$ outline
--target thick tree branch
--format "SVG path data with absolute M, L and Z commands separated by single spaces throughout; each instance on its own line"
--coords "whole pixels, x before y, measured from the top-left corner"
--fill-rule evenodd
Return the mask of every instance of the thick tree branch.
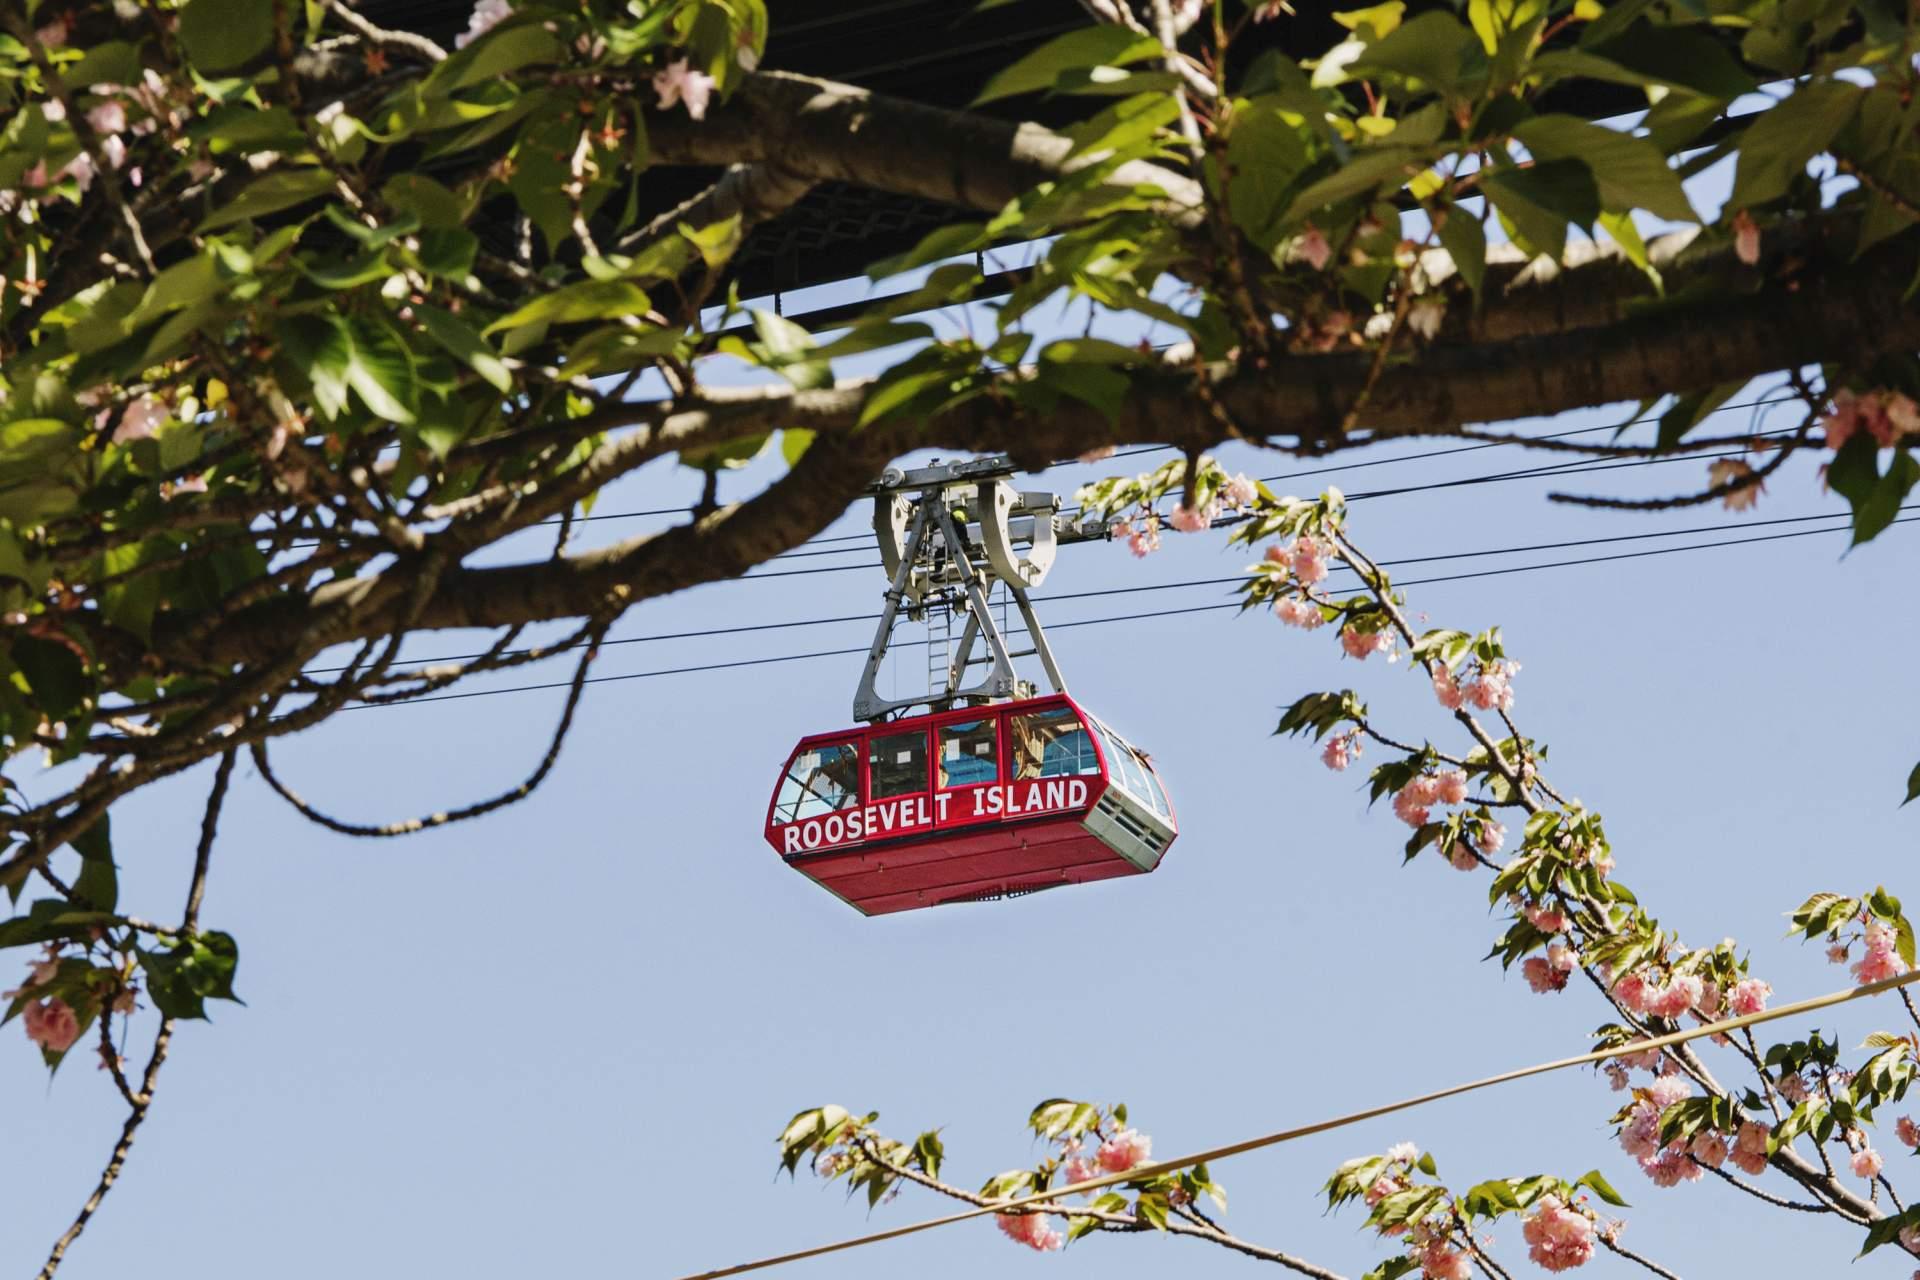
M 693 122 L 683 112 L 650 110 L 646 119 L 652 158 L 662 163 L 724 166 L 775 161 L 792 174 L 813 181 L 840 181 L 987 213 L 998 213 L 1009 201 L 1091 162 L 1089 156 L 1072 157 L 1072 142 L 1048 129 L 924 105 L 821 79 L 779 72 L 760 72 L 748 77 L 732 98 L 711 108 L 702 122 Z M 1118 189 L 1153 183 L 1168 193 L 1160 212 L 1178 225 L 1197 228 L 1204 216 L 1199 184 L 1171 170 L 1139 161 L 1119 167 L 1108 180 Z

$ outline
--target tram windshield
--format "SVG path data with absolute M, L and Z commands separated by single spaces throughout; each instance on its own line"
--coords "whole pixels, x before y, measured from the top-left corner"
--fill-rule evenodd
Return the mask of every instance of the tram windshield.
M 1171 818 L 1170 804 L 1152 769 L 1146 766 L 1140 753 L 1108 727 L 1096 722 L 1105 743 L 1109 760 L 1109 781 L 1118 784 L 1163 817 Z
M 774 821 L 779 824 L 799 821 L 855 806 L 858 802 L 858 755 L 850 742 L 808 748 L 796 754 L 782 782 L 775 804 Z
M 1060 708 L 1012 714 L 1008 717 L 1009 747 L 1014 764 L 1013 777 L 1017 780 L 1067 776 L 1097 775 L 1100 771 L 1098 758 L 1091 738 L 1072 708 Z

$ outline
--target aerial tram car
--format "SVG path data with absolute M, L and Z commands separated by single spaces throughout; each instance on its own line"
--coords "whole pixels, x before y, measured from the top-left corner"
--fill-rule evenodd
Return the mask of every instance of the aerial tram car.
M 1049 888 L 1153 871 L 1178 833 L 1173 808 L 1150 758 L 1070 697 L 1027 594 L 1045 579 L 1061 544 L 1108 537 L 1104 522 L 1079 523 L 1060 513 L 1057 495 L 1018 491 L 1010 458 L 999 456 L 887 474 L 873 487 L 874 525 L 890 587 L 852 706 L 860 726 L 807 736 L 791 752 L 768 808 L 764 837 L 787 864 L 867 915 L 1021 895 Z M 882 698 L 876 685 L 901 616 L 928 624 L 928 689 L 907 698 Z M 1006 624 L 1008 601 L 1017 609 L 1029 647 L 1012 651 Z M 1036 658 L 1052 692 L 1021 677 L 1014 663 Z

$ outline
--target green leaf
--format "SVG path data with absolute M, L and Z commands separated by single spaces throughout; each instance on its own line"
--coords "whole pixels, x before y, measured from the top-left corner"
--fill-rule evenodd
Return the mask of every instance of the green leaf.
M 391 178 L 381 190 L 382 199 L 395 210 L 416 216 L 422 226 L 438 230 L 447 230 L 460 227 L 465 219 L 466 211 L 459 197 L 442 184 L 424 175 L 408 173 Z
M 511 391 L 513 384 L 511 372 L 502 359 L 464 320 L 440 308 L 424 304 L 414 306 L 415 316 L 432 339 L 471 368 L 483 379 L 503 394 Z
M 488 326 L 485 332 L 489 334 L 533 323 L 561 324 L 644 315 L 650 308 L 650 299 L 639 286 L 624 280 L 593 281 L 585 280 L 541 295 Z
M 1535 68 L 1551 65 L 1550 60 L 1565 57 L 1588 57 L 1613 66 L 1629 84 L 1660 84 L 1717 99 L 1730 100 L 1754 91 L 1757 85 L 1720 40 L 1703 30 L 1637 23 L 1619 36 L 1582 47 L 1582 51 L 1543 55 L 1534 62 Z M 1585 74 L 1599 74 L 1593 68 Z
M 1721 385 L 1682 396 L 1660 416 L 1658 425 L 1657 446 L 1664 449 L 1678 443 L 1692 428 L 1709 416 L 1743 387 L 1747 383 L 1740 381 Z
M 433 88 L 455 91 L 501 77 L 534 63 L 558 61 L 565 52 L 557 37 L 539 22 L 524 22 L 494 29 L 436 69 Z M 451 81 L 443 86 L 437 83 L 445 76 Z
M 1522 121 L 1513 131 L 1537 161 L 1580 159 L 1591 169 L 1603 209 L 1624 214 L 1638 207 L 1668 220 L 1699 221 L 1683 189 L 1681 179 L 1658 148 L 1645 139 L 1572 116 L 1548 114 Z
M 1916 764 L 1909 776 L 1908 780 L 1906 797 L 1902 802 L 1902 806 L 1913 801 L 1920 793 L 1920 764 Z
M 1563 255 L 1569 225 L 1590 228 L 1600 212 L 1600 197 L 1591 169 L 1578 159 L 1563 159 L 1533 164 L 1530 168 L 1504 168 L 1486 173 L 1480 183 L 1498 210 L 1508 218 L 1533 248 L 1558 260 Z
M 113 912 L 117 906 L 117 868 L 112 856 L 108 815 L 104 815 L 71 843 L 82 858 L 81 868 L 74 885 L 77 895 L 86 905 L 103 912 Z
M 1006 97 L 1051 89 L 1065 72 L 1098 66 L 1120 66 L 1165 54 L 1158 40 L 1135 33 L 1120 25 L 1098 25 L 1075 29 L 1044 44 L 994 75 L 974 100 L 974 106 Z
M 1892 524 L 1908 494 L 1920 478 L 1920 466 L 1904 447 L 1895 452 L 1886 472 L 1880 477 L 1866 501 L 1854 504 L 1852 545 L 1857 545 L 1869 541 Z
M 1587 1174 L 1583 1174 L 1573 1186 L 1584 1186 L 1618 1209 L 1625 1209 L 1630 1206 L 1614 1187 L 1597 1169 L 1590 1169 Z
M 1438 229 L 1439 238 L 1461 276 L 1473 291 L 1477 301 L 1480 294 L 1486 268 L 1486 241 L 1484 229 L 1479 221 L 1470 211 L 1456 205 L 1448 210 Z
M 244 189 L 228 205 L 216 210 L 201 222 L 199 229 L 204 232 L 293 207 L 313 199 L 331 190 L 335 180 L 327 170 L 318 167 L 274 171 L 260 178 Z
M 400 424 L 412 424 L 416 416 L 411 406 L 417 399 L 413 358 L 403 339 L 384 319 L 356 317 L 347 322 L 353 350 L 346 371 L 347 382 L 376 416 Z
M 275 5 L 267 0 L 190 0 L 178 16 L 178 35 L 192 60 L 200 71 L 220 71 L 237 67 L 265 49 L 273 39 Z
M 761 309 L 752 309 L 751 318 L 764 353 L 763 362 L 778 372 L 799 390 L 816 389 L 831 386 L 834 381 L 828 361 L 806 358 L 814 349 L 813 338 L 804 327 L 777 314 Z
M 1486 77 L 1488 67 L 1487 56 L 1478 37 L 1449 13 L 1432 9 L 1398 26 L 1395 30 L 1370 44 L 1346 66 L 1349 76 L 1355 78 L 1382 72 L 1394 73 L 1433 88 L 1457 92 Z
M 204 1020 L 206 999 L 223 999 L 240 1003 L 232 985 L 238 961 L 238 947 L 230 935 L 216 930 L 176 939 L 165 948 L 150 950 L 136 948 L 137 960 L 147 976 L 147 990 L 156 1008 L 167 1017 Z
M 1857 111 L 1864 92 L 1857 86 L 1835 81 L 1809 83 L 1759 116 L 1741 135 L 1734 185 L 1728 206 L 1741 210 L 1771 201 L 1786 193 L 1793 181 L 1804 174 L 1809 160 L 1826 149 Z

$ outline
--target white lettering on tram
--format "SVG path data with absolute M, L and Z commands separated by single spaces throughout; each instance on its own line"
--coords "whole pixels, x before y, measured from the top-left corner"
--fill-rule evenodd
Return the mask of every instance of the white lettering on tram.
M 948 823 L 954 792 L 941 792 L 931 797 L 924 794 L 874 802 L 862 807 L 785 825 L 782 831 L 783 851 L 788 854 L 806 852 L 832 845 L 927 831 Z M 971 821 L 1077 809 L 1087 805 L 1090 791 L 1084 778 L 1022 781 L 971 788 L 971 809 L 963 818 Z

